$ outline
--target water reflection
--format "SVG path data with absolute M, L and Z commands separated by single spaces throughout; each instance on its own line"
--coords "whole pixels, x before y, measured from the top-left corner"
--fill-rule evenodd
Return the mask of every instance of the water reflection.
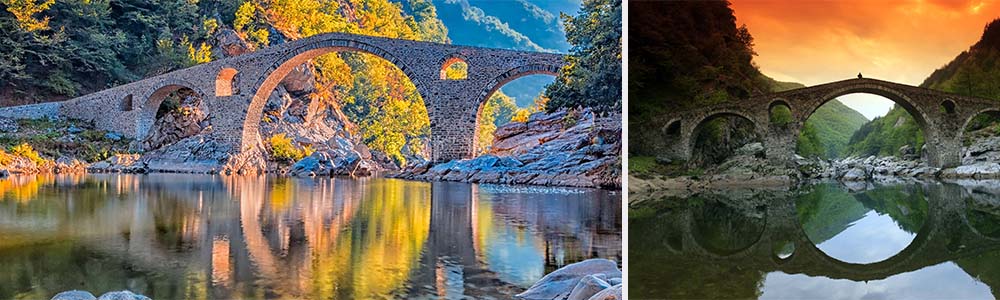
M 909 183 L 848 189 L 838 184 L 819 184 L 788 191 L 731 191 L 719 194 L 703 194 L 685 198 L 670 198 L 630 207 L 630 295 L 640 298 L 695 298 L 835 299 L 993 298 L 1000 285 L 1000 239 L 992 235 L 1000 224 L 1000 193 L 995 184 L 978 185 L 942 183 Z M 719 213 L 716 218 L 705 218 L 706 212 Z M 728 245 L 729 251 L 720 252 L 718 245 Z
M 381 179 L 324 179 L 308 180 L 262 177 L 228 177 L 161 174 L 142 176 L 121 175 L 41 176 L 0 180 L 0 271 L 0 298 L 47 298 L 62 290 L 83 289 L 98 293 L 126 288 L 157 298 L 335 298 L 510 297 L 556 267 L 596 256 L 621 260 L 620 196 L 590 189 L 566 193 L 529 190 L 512 193 L 496 193 L 491 187 L 457 183 L 427 183 Z

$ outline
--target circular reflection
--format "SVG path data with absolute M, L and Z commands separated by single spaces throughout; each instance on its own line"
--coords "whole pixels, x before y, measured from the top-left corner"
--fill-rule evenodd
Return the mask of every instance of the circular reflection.
M 775 256 L 782 260 L 789 258 L 793 254 L 795 250 L 795 245 L 790 241 L 783 241 L 785 242 L 774 243 L 772 250 Z
M 739 207 L 725 203 L 714 201 L 707 201 L 692 210 L 693 234 L 695 241 L 709 252 L 719 255 L 727 255 L 735 253 L 752 245 L 758 241 L 765 228 L 765 220 L 766 214 L 763 207 Z
M 816 185 L 810 192 L 803 195 L 796 201 L 797 214 L 804 233 L 817 248 L 832 258 L 849 263 L 872 263 L 885 260 L 899 253 L 911 243 L 926 219 L 928 207 L 922 191 L 915 187 L 889 186 L 878 187 L 852 195 L 837 184 Z
M 967 198 L 967 203 L 966 216 L 970 226 L 974 228 L 981 234 L 991 238 L 1000 238 L 1000 203 L 993 199 L 984 199 L 976 197 Z

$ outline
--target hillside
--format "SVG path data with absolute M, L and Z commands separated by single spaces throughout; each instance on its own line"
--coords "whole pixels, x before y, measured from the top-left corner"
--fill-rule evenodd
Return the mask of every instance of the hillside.
M 980 40 L 943 67 L 934 71 L 920 86 L 965 95 L 994 99 L 1000 99 L 1000 62 L 1000 18 L 987 24 Z M 911 116 L 896 105 L 886 116 L 873 120 L 851 139 L 850 152 L 855 155 L 898 155 L 899 146 L 906 145 L 923 145 L 923 137 Z M 984 114 L 975 118 L 965 130 L 974 130 L 995 124 L 999 119 Z
M 844 105 L 839 100 L 835 99 L 818 108 L 804 125 L 797 142 L 797 154 L 806 157 L 819 157 L 829 159 L 840 157 L 849 141 L 852 134 L 869 121 L 862 114 Z M 776 92 L 805 87 L 803 84 L 792 82 L 781 82 L 765 76 L 765 79 L 771 87 L 772 91 Z
M 853 134 L 869 121 L 860 113 L 846 106 L 838 100 L 834 99 L 820 107 L 805 123 L 797 143 L 797 153 L 804 157 L 818 157 L 829 159 L 842 157 Z
M 561 25 L 560 14 L 575 15 L 579 9 L 579 1 L 563 0 L 526 0 L 504 1 L 462 0 L 432 0 L 440 19 L 449 29 L 448 35 L 454 44 L 535 51 L 567 53 L 570 47 L 566 39 L 565 32 Z M 554 80 L 552 76 L 539 75 L 527 77 L 523 80 L 514 80 L 500 89 L 503 93 L 515 99 L 518 106 L 527 107 L 531 105 L 534 98 L 549 84 Z

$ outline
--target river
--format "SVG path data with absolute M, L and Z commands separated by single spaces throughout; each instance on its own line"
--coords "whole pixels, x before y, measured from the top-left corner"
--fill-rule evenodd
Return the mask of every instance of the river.
M 993 299 L 1000 291 L 1000 181 L 928 182 L 909 181 L 890 183 L 859 183 L 844 185 L 834 182 L 821 182 L 787 190 L 736 190 L 703 193 L 689 197 L 638 202 L 629 207 L 629 295 L 636 298 L 705 299 L 745 298 L 774 299 Z
M 598 256 L 621 262 L 621 194 L 602 190 L 488 185 L 440 182 L 433 183 L 377 178 L 298 178 L 172 174 L 130 175 L 121 174 L 89 175 L 43 175 L 7 178 L 0 183 L 0 299 L 19 298 L 46 299 L 63 290 L 81 289 L 99 295 L 108 291 L 127 289 L 156 299 L 247 298 L 508 298 L 526 288 L 547 273 L 567 264 Z

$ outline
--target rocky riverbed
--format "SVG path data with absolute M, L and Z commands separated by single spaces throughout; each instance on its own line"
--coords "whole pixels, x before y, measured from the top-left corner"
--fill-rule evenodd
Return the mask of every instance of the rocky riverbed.
M 583 187 L 594 187 L 615 189 L 620 187 L 621 120 L 620 115 L 599 117 L 589 110 L 532 114 L 526 122 L 512 122 L 497 129 L 492 147 L 488 153 L 473 159 L 457 160 L 436 165 L 420 164 L 405 169 L 401 172 L 389 176 L 400 178 L 431 181 L 440 180 L 485 183 L 545 185 Z
M 906 146 L 900 149 L 901 157 L 851 157 L 835 160 L 812 159 L 797 157 L 793 166 L 776 166 L 768 162 L 764 157 L 764 147 L 759 143 L 748 144 L 736 150 L 735 154 L 720 164 L 707 169 L 702 174 L 667 177 L 654 175 L 629 176 L 629 193 L 649 193 L 660 190 L 672 190 L 671 194 L 682 194 L 694 191 L 723 188 L 768 187 L 778 188 L 797 185 L 812 180 L 835 180 L 846 182 L 894 181 L 904 179 L 936 180 L 983 179 L 1000 179 L 1000 136 L 979 137 L 963 150 L 962 164 L 958 167 L 942 169 L 928 166 L 915 150 Z
M 563 299 L 568 300 L 618 300 L 623 299 L 623 285 L 622 274 L 615 262 L 605 259 L 590 259 L 584 261 L 568 265 L 546 275 L 526 291 L 515 296 L 520 299 L 541 300 Z

